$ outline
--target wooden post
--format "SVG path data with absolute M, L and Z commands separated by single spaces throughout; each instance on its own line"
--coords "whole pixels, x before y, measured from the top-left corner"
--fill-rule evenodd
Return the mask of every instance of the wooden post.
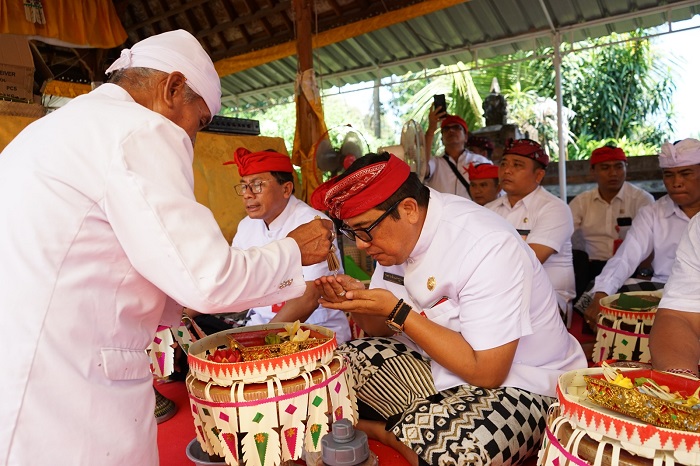
M 311 10 L 312 4 L 312 0 L 293 0 L 297 37 L 296 45 L 298 61 L 298 72 L 301 73 L 306 70 L 313 69 L 312 38 Z M 297 131 L 299 132 L 300 150 L 305 154 L 310 154 L 313 145 L 315 141 L 312 141 L 312 130 L 311 126 L 315 120 L 309 103 L 307 99 L 302 97 L 297 99 Z

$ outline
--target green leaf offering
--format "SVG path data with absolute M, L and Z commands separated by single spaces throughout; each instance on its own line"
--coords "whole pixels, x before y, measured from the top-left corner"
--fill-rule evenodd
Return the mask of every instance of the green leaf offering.
M 280 334 L 272 332 L 274 333 L 270 333 L 265 336 L 265 342 L 267 345 L 280 344 L 284 340 L 278 335 Z
M 630 311 L 649 311 L 657 307 L 660 300 L 659 297 L 651 295 L 633 295 L 622 293 L 616 302 L 614 306 L 616 309 Z

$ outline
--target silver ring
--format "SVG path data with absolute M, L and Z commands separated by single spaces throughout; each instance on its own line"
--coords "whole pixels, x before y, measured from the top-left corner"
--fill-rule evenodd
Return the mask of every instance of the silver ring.
M 344 297 L 346 293 L 346 291 L 344 290 L 339 293 L 337 293 L 337 296 Z

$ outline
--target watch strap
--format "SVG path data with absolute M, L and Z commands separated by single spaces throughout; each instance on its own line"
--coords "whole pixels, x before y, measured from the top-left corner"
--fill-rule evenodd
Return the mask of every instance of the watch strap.
M 394 315 L 389 319 L 387 319 L 386 323 L 389 327 L 391 329 L 397 332 L 403 332 L 404 325 L 405 321 L 413 308 L 403 301 L 400 306 Z
M 401 306 L 404 302 L 403 299 L 399 299 L 397 303 L 391 312 L 387 317 L 387 321 L 389 321 L 393 320 L 394 317 Z

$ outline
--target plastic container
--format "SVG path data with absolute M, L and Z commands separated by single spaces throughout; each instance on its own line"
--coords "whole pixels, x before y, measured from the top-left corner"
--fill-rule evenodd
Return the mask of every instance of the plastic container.
M 208 454 L 203 451 L 199 443 L 195 437 L 186 447 L 186 455 L 188 459 L 198 466 L 219 465 L 219 466 L 227 464 L 223 458 L 216 460 L 212 460 Z
M 332 423 L 332 432 L 324 436 L 321 440 L 322 455 L 313 466 L 378 466 L 378 457 L 370 450 L 367 436 L 364 432 L 355 430 L 350 420 L 342 419 Z

